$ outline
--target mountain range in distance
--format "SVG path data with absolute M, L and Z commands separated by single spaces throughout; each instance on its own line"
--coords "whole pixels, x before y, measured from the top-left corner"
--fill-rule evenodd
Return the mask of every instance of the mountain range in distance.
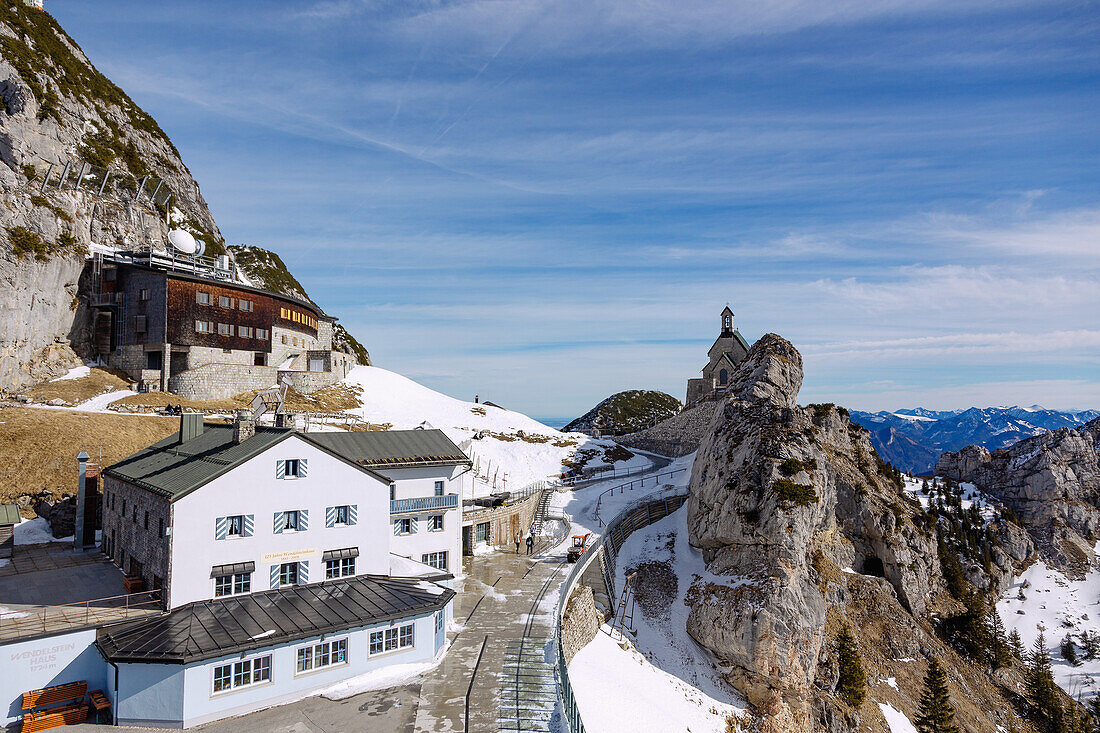
M 980 445 L 992 451 L 1009 446 L 1020 440 L 1048 431 L 1077 426 L 1100 417 L 1100 410 L 1060 411 L 1034 405 L 1030 407 L 1008 406 L 941 411 L 918 408 L 873 412 L 850 411 L 851 419 L 871 432 L 871 441 L 880 457 L 902 470 L 915 474 L 931 474 L 940 454 L 949 451 L 956 451 L 968 445 Z

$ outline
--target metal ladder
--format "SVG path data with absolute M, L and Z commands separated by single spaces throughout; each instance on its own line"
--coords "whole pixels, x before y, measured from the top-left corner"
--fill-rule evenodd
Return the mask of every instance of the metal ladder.
M 620 596 L 611 625 L 612 632 L 618 627 L 621 636 L 625 637 L 624 631 L 634 634 L 633 619 L 636 597 L 632 588 L 636 573 L 632 573 L 625 578 L 624 587 Z

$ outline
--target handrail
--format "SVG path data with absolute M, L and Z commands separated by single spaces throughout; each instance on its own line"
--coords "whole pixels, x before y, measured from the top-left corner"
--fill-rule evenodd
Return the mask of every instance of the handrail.
M 121 611 L 127 614 L 131 609 L 136 610 L 146 609 L 161 610 L 161 589 L 152 590 L 56 605 L 42 605 L 19 610 L 8 610 L 0 614 L 0 635 L 9 627 L 23 633 L 46 632 L 51 625 L 66 628 L 91 624 L 93 608 L 97 613 L 104 611 Z M 68 612 L 75 611 L 79 612 L 75 616 Z
M 419 497 L 390 500 L 390 514 L 397 514 L 440 509 L 452 509 L 458 507 L 458 494 L 448 494 L 440 496 Z
M 612 494 L 617 490 L 622 493 L 627 489 L 633 491 L 635 482 L 638 483 L 639 488 L 644 488 L 645 483 L 649 476 L 643 476 L 641 479 L 629 481 L 601 492 L 598 498 L 594 514 L 599 523 L 599 526 L 603 527 L 603 522 L 600 516 L 600 511 L 602 503 L 602 498 L 606 495 Z M 659 473 L 652 477 L 655 484 L 659 482 L 662 477 L 670 477 L 679 472 L 687 470 L 687 467 L 675 469 L 664 473 Z
M 670 514 L 681 506 L 686 500 L 688 493 L 687 489 L 659 498 L 653 498 L 659 491 L 648 496 L 649 501 L 635 503 L 619 512 L 610 522 L 606 531 L 598 537 L 580 557 L 560 587 L 556 610 L 554 630 L 554 643 L 556 659 L 557 693 L 562 708 L 567 733 L 586 733 L 570 680 L 561 639 L 561 627 L 567 602 L 579 580 L 592 563 L 603 556 L 605 561 L 602 565 L 605 584 L 613 595 L 613 568 L 618 549 L 630 534 Z M 652 508 L 663 504 L 662 510 L 655 517 Z M 640 518 L 637 513 L 644 508 L 646 516 Z M 676 503 L 675 509 L 670 507 L 670 502 Z M 605 545 L 609 546 L 610 552 L 604 550 Z M 627 527 L 629 532 L 622 534 Z

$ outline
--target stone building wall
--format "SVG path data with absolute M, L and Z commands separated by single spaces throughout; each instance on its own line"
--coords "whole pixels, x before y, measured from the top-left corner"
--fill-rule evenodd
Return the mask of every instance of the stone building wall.
M 257 366 L 242 364 L 208 364 L 205 366 L 172 375 L 169 382 L 169 391 L 184 398 L 196 400 L 230 398 L 242 392 L 269 388 L 278 383 L 278 370 L 271 366 Z
M 278 371 L 278 379 L 280 383 L 284 380 L 294 389 L 303 394 L 308 394 L 333 384 L 341 378 L 333 372 L 285 371 Z
M 489 545 L 506 546 L 514 543 L 514 536 L 517 531 L 524 537 L 529 530 L 539 502 L 540 494 L 536 493 L 516 503 L 498 507 L 464 510 L 462 522 L 464 529 L 469 527 L 472 534 L 475 525 L 490 522 Z
M 170 527 L 171 505 L 167 500 L 143 489 L 106 475 L 103 482 L 104 494 L 102 508 L 103 545 L 112 560 L 128 574 L 134 569 L 133 561 L 140 563 L 146 589 L 150 590 L 163 586 L 170 572 L 169 538 L 165 531 Z
M 579 585 L 568 600 L 561 624 L 561 642 L 567 665 L 571 661 L 576 653 L 594 639 L 598 632 L 603 619 L 596 606 L 592 588 L 585 585 Z

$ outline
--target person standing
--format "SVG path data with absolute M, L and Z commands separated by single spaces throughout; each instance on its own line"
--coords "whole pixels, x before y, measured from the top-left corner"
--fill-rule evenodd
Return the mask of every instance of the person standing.
M 526 539 L 527 555 L 531 555 L 533 551 L 534 541 L 534 536 L 529 533 Z
M 514 541 L 517 555 L 520 551 L 521 540 L 521 536 L 519 532 L 516 532 L 514 536 Z

